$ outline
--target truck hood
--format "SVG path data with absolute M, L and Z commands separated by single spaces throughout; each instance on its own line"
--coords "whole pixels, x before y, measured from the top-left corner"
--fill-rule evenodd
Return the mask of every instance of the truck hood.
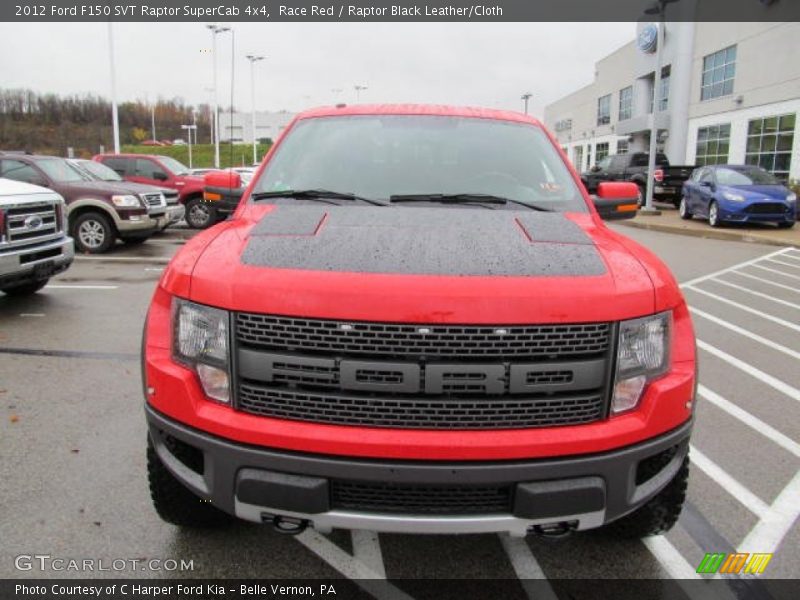
M 459 208 L 336 206 L 249 206 L 234 220 L 219 227 L 215 235 L 206 236 L 203 249 L 187 248 L 193 260 L 177 259 L 162 282 L 171 292 L 204 304 L 235 310 L 321 318 L 415 322 L 504 323 L 583 322 L 628 318 L 654 313 L 658 303 L 653 277 L 629 247 L 592 215 Z M 676 285 L 670 280 L 659 285 Z

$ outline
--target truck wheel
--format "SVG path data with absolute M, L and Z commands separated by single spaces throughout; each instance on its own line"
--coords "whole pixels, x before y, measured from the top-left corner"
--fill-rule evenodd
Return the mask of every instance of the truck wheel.
M 232 521 L 231 517 L 210 504 L 204 501 L 185 487 L 171 474 L 158 457 L 148 438 L 147 457 L 148 479 L 152 502 L 156 511 L 162 520 L 168 523 L 182 527 L 212 527 L 226 524 Z
M 216 211 L 200 198 L 192 198 L 187 202 L 186 207 L 185 218 L 189 226 L 194 229 L 204 229 L 209 227 L 216 222 Z
M 688 455 L 684 460 L 678 472 L 669 484 L 639 509 L 609 524 L 602 529 L 603 534 L 625 538 L 640 538 L 664 533 L 670 530 L 678 520 L 685 500 L 689 471 L 689 460 Z
M 78 216 L 72 225 L 71 232 L 77 250 L 84 253 L 95 254 L 106 252 L 113 244 L 116 238 L 116 233 L 113 226 L 105 215 L 98 212 L 87 212 Z
M 692 214 L 688 208 L 688 204 L 684 196 L 680 201 L 678 208 L 680 216 L 683 220 L 688 220 L 692 219 Z
M 718 205 L 716 201 L 712 201 L 709 207 L 709 212 L 708 221 L 710 226 L 716 228 L 721 226 L 722 222 L 719 216 L 719 209 Z
M 641 209 L 645 204 L 646 190 L 641 184 L 637 183 L 637 206 Z
M 49 279 L 42 279 L 44 280 L 39 280 L 22 284 L 2 288 L 2 291 L 6 294 L 12 296 L 23 296 L 35 293 L 43 288 L 48 283 Z

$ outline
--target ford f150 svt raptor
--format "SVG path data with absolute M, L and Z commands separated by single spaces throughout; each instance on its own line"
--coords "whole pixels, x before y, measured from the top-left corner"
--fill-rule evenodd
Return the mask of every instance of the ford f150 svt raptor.
M 636 210 L 635 184 L 603 182 L 592 200 L 552 138 L 537 121 L 522 114 L 489 110 L 410 106 L 336 106 L 299 114 L 270 152 L 231 219 L 195 236 L 172 260 L 160 281 L 148 312 L 143 341 L 143 382 L 146 401 L 149 481 L 154 506 L 164 520 L 184 527 L 218 523 L 232 515 L 294 533 L 307 527 L 429 533 L 507 532 L 553 535 L 607 525 L 623 535 L 639 536 L 663 532 L 675 523 L 685 496 L 696 376 L 695 341 L 687 306 L 671 273 L 651 252 L 605 226 L 601 218 L 630 217 Z

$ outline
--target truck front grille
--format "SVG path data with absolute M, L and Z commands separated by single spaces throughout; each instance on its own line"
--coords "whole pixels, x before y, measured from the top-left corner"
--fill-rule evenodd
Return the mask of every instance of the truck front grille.
M 162 195 L 159 193 L 146 193 L 141 196 L 145 203 L 149 207 L 160 207 L 166 204 L 162 204 Z
M 53 236 L 58 233 L 60 226 L 55 205 L 49 202 L 35 202 L 6 208 L 6 238 L 8 243 L 33 243 L 42 238 Z
M 271 349 L 390 357 L 407 356 L 420 356 L 452 359 L 524 357 L 556 358 L 601 354 L 608 348 L 610 327 L 608 323 L 601 323 L 512 326 L 467 326 L 381 323 L 302 319 L 247 313 L 238 313 L 236 317 L 237 338 L 244 344 Z
M 241 411 L 266 417 L 326 424 L 405 429 L 486 430 L 530 428 L 589 424 L 606 417 L 614 327 L 608 323 L 514 326 L 460 326 L 328 321 L 239 313 L 234 316 L 234 406 Z
M 511 486 L 448 486 L 393 484 L 351 481 L 345 480 L 331 480 L 331 505 L 333 509 L 389 513 L 416 514 L 479 514 L 508 513 L 511 509 Z

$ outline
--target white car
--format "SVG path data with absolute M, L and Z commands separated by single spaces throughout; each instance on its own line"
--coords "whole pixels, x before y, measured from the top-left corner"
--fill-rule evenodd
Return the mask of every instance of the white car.
M 0 290 L 9 295 L 25 295 L 34 293 L 43 288 L 51 277 L 66 270 L 74 259 L 73 241 L 66 233 L 67 228 L 64 199 L 52 190 L 27 183 L 0 178 Z

